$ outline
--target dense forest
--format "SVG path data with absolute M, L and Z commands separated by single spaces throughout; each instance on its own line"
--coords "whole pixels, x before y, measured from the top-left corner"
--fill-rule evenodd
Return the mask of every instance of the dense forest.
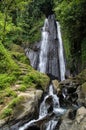
M 35 42 L 40 40 L 40 30 L 43 24 L 43 19 L 44 19 L 46 15 L 47 18 L 49 14 L 55 13 L 56 17 L 57 20 L 60 21 L 60 22 L 62 29 L 64 45 L 65 49 L 65 53 L 68 67 L 70 68 L 72 73 L 76 70 L 76 73 L 80 72 L 81 70 L 85 68 L 86 64 L 86 60 L 85 62 L 86 56 L 86 43 L 85 45 L 86 39 L 86 21 L 85 17 L 86 13 L 86 7 L 85 0 L 80 1 L 80 0 L 73 1 L 57 0 L 59 1 L 47 0 L 48 1 L 42 0 L 44 1 L 38 0 L 33 1 L 27 0 L 29 1 L 17 0 L 13 1 L 9 0 L 4 0 L 0 2 L 0 18 L 1 16 L 0 25 L 1 28 L 0 33 L 0 40 L 4 45 L 6 48 L 10 49 L 10 48 L 13 43 L 24 47 L 34 43 Z
M 19 91 L 22 92 L 26 91 L 26 89 L 30 87 L 37 88 L 41 87 L 42 90 L 46 89 L 45 88 L 49 83 L 49 77 L 46 75 L 39 72 L 35 70 L 30 66 L 30 62 L 28 58 L 25 56 L 24 49 L 37 42 L 40 41 L 41 37 L 41 29 L 44 23 L 44 19 L 50 15 L 55 13 L 56 20 L 60 22 L 62 35 L 63 43 L 65 52 L 66 62 L 66 67 L 70 70 L 70 74 L 74 76 L 78 74 L 83 71 L 86 67 L 86 0 L 1 0 L 0 3 L 0 118 L 2 119 L 13 114 L 13 111 L 16 105 L 16 104 L 21 103 L 22 98 L 21 98 L 17 96 Z M 6 107 L 3 111 L 3 109 L 8 103 L 8 107 Z M 86 70 L 85 72 L 84 70 L 84 76 L 85 74 Z M 85 81 L 86 83 L 86 78 Z

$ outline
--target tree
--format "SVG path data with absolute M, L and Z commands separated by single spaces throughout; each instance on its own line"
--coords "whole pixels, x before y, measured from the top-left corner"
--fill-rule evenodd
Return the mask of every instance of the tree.
M 67 0 L 66 1 L 64 0 L 59 0 L 57 1 L 55 0 L 55 10 L 57 18 L 60 22 L 62 27 L 63 33 L 66 40 L 64 40 L 69 42 L 65 43 L 67 47 L 67 43 L 69 43 L 71 55 L 72 57 L 72 66 L 74 66 L 73 71 L 75 68 L 78 73 L 81 69 L 82 55 L 83 55 L 82 46 L 83 41 L 86 36 L 86 1 L 84 0 L 80 1 L 82 0 L 69 0 L 71 1 Z

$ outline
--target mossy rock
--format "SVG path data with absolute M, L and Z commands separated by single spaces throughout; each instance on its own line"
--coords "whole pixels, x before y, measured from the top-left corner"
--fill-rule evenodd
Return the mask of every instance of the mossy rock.
M 14 116 L 17 106 L 20 106 L 19 103 L 20 105 L 23 101 L 25 99 L 21 96 L 22 97 L 17 97 L 12 100 L 8 105 L 9 106 L 7 106 L 3 109 L 1 113 L 0 118 L 1 119 L 11 116 Z M 20 108 L 21 107 L 19 107 L 19 108 Z
M 85 95 L 86 93 L 86 81 L 83 85 L 82 83 L 82 91 Z
M 24 50 L 20 45 L 14 44 L 12 43 L 10 46 L 10 50 L 13 52 L 17 52 L 22 53 L 24 52 Z
M 76 77 L 76 81 L 77 79 L 78 83 L 83 84 L 85 81 L 86 83 L 86 69 L 85 69 L 77 76 Z
M 25 76 L 24 76 L 23 80 L 23 84 L 25 84 L 28 88 L 28 86 L 33 87 L 37 88 L 35 89 L 40 89 L 45 90 L 46 88 L 49 84 L 50 79 L 49 78 L 46 74 L 41 73 L 33 69 L 31 70 L 33 71 L 29 71 L 29 73 Z

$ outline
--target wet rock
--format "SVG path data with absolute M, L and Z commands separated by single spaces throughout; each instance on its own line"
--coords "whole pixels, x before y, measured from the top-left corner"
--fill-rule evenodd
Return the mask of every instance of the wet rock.
M 53 111 L 53 97 L 50 95 L 46 100 L 45 102 L 47 106 L 47 109 L 48 113 L 52 113 Z
M 61 90 L 61 88 L 59 84 L 58 80 L 52 80 L 52 85 L 53 83 L 54 88 L 57 92 L 57 95 Z
M 77 110 L 76 119 L 77 123 L 78 123 L 82 122 L 80 121 L 83 120 L 85 116 L 86 118 L 86 108 L 84 107 L 82 107 Z
M 59 130 L 85 130 L 86 128 L 86 108 L 82 107 L 78 109 L 76 114 L 75 115 L 75 116 L 72 120 L 69 115 L 70 115 L 70 111 L 72 115 L 73 113 L 73 111 L 72 110 L 68 110 L 64 116 L 63 116 L 61 124 L 59 128 Z
M 55 17 L 54 15 L 50 15 L 48 18 L 48 25 L 47 23 L 45 28 L 48 33 L 48 45 L 49 45 L 47 49 L 47 54 L 46 58 L 48 59 L 47 62 L 46 69 L 46 73 L 51 76 L 51 78 L 61 79 L 58 77 L 60 77 L 59 66 L 58 50 L 58 46 L 57 33 L 57 29 L 56 24 Z M 31 45 L 28 50 L 26 47 L 25 51 L 26 55 L 30 60 L 31 65 L 36 69 L 39 70 L 39 64 L 40 56 L 39 58 L 41 46 L 41 42 L 39 42 L 35 44 L 31 47 Z
M 26 48 L 25 51 L 26 56 L 28 57 L 30 61 L 30 65 L 34 68 L 37 69 L 37 66 L 39 58 L 39 52 L 37 50 L 33 50 L 29 48 Z
M 61 103 L 66 105 L 64 106 L 68 106 L 68 107 L 73 105 L 77 105 L 78 95 L 77 91 L 78 85 L 79 84 L 72 79 L 66 79 L 68 80 L 63 80 L 65 81 L 60 82 L 60 87 L 62 92 L 63 98 L 63 102 Z
M 46 99 L 45 103 L 49 105 L 51 105 L 53 103 L 53 99 L 51 95 Z
M 35 126 L 31 126 L 28 128 L 24 130 L 40 130 L 40 128 L 34 125 Z

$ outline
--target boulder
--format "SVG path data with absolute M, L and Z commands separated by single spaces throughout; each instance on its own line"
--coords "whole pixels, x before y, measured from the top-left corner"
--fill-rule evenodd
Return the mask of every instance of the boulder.
M 23 97 L 23 99 L 20 104 L 19 104 L 16 106 L 15 107 L 13 112 L 14 112 L 12 117 L 10 119 L 10 117 L 6 119 L 2 120 L 0 120 L 0 130 L 4 130 L 2 129 L 7 130 L 7 129 L 9 130 L 13 130 L 13 126 L 14 127 L 17 129 L 19 128 L 16 128 L 16 123 L 20 122 L 19 123 L 18 125 L 23 123 L 27 120 L 29 120 L 36 116 L 37 116 L 38 111 L 38 107 L 39 101 L 43 93 L 43 91 L 41 90 L 31 89 L 33 90 L 27 90 L 29 91 L 19 93 L 18 97 L 19 95 L 19 97 Z
M 78 98 L 77 102 L 80 107 L 82 105 L 86 106 L 86 93 L 85 89 L 86 85 L 85 87 L 86 83 L 84 83 L 84 85 L 83 83 L 81 87 L 80 85 L 77 89 Z
M 52 85 L 53 83 L 54 88 L 57 92 L 57 95 L 61 90 L 58 80 L 52 80 Z
M 21 93 L 18 95 L 24 97 L 24 101 L 22 103 L 23 108 L 24 108 L 21 112 L 18 112 L 18 109 L 17 108 L 16 115 L 16 119 L 21 119 L 27 115 L 29 115 L 29 113 L 34 113 L 35 111 L 36 109 L 37 111 L 38 103 L 43 93 L 43 91 L 41 90 L 36 90 L 32 91 L 27 91 L 27 93 Z M 17 115 L 17 113 L 18 113 L 18 114 Z M 20 109 L 19 110 L 20 111 Z
M 86 128 L 86 108 L 84 107 L 82 107 L 78 109 L 76 115 L 75 113 L 75 118 L 70 118 L 69 114 L 70 116 L 70 113 L 73 114 L 73 111 L 72 110 L 68 110 L 64 116 L 63 116 L 61 124 L 59 127 L 59 130 L 85 130 Z
M 80 123 L 84 118 L 85 117 L 86 119 L 86 108 L 84 107 L 82 107 L 77 110 L 76 119 L 77 123 L 80 124 Z

